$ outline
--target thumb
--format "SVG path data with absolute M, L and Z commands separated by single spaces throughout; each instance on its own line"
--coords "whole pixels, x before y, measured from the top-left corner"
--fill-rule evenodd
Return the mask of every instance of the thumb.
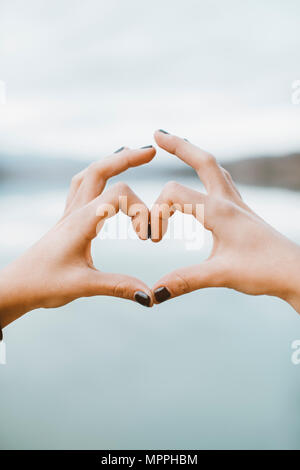
M 118 297 L 135 301 L 146 307 L 153 307 L 153 295 L 150 288 L 147 285 L 137 278 L 121 274 L 109 273 L 101 272 L 91 267 L 87 280 L 86 291 L 86 296 L 93 296 L 102 295 Z
M 160 303 L 172 298 L 200 289 L 208 287 L 216 287 L 222 285 L 222 276 L 217 262 L 213 259 L 209 259 L 198 265 L 191 266 L 178 269 L 166 275 L 158 281 L 155 284 L 152 289 L 155 303 Z

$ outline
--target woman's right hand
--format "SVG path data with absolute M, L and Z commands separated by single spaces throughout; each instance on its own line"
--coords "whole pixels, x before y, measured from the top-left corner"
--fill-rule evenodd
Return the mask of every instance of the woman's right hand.
M 153 287 L 154 297 L 156 303 L 205 287 L 228 287 L 244 293 L 255 295 L 265 294 L 279 297 L 287 301 L 300 313 L 300 248 L 269 225 L 250 209 L 242 199 L 228 172 L 220 167 L 213 156 L 182 138 L 157 130 L 154 137 L 158 145 L 168 152 L 175 155 L 195 169 L 206 189 L 207 194 L 192 190 L 175 182 L 168 183 L 165 187 L 151 210 L 152 241 L 159 241 L 163 236 L 167 228 L 167 219 L 177 210 L 184 212 L 184 204 L 192 205 L 192 213 L 213 235 L 213 249 L 208 259 L 194 266 L 178 269 L 164 276 Z

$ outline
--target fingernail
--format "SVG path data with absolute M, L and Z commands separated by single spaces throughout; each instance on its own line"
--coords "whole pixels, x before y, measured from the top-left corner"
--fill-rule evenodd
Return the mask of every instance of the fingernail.
M 159 129 L 159 131 L 165 134 L 169 134 L 170 133 L 162 129 Z
M 154 294 L 156 301 L 160 303 L 165 301 L 169 299 L 171 296 L 170 292 L 169 291 L 166 287 L 160 287 L 154 291 Z
M 153 146 L 152 145 L 148 145 L 146 146 L 140 147 L 140 149 L 144 149 L 153 148 Z
M 144 306 L 149 307 L 150 305 L 150 298 L 147 294 L 142 291 L 137 291 L 134 295 L 134 299 L 139 303 Z
M 118 153 L 122 151 L 122 149 L 123 151 L 125 147 L 123 146 L 121 147 L 114 152 L 114 153 Z
M 148 227 L 148 239 L 152 238 L 151 237 L 151 225 L 149 222 Z
M 185 138 L 183 140 L 189 143 L 189 140 Z

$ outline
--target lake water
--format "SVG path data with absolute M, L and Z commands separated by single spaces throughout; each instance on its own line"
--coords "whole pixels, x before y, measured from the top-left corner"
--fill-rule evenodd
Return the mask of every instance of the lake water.
M 300 449 L 300 367 L 291 363 L 291 341 L 300 338 L 299 316 L 286 304 L 274 298 L 246 296 L 226 289 L 209 289 L 190 294 L 148 310 L 128 301 L 103 297 L 82 299 L 60 309 L 33 311 L 5 329 L 8 364 L 0 367 L 0 448 L 5 449 L 77 449 L 138 449 L 289 448 Z M 37 193 L 20 188 L 2 189 L 1 204 L 0 262 L 2 267 L 43 234 L 60 216 L 65 196 L 65 191 L 46 189 Z M 104 270 L 126 272 L 140 277 L 151 285 L 164 273 L 176 267 L 194 263 L 206 256 L 210 241 L 206 237 L 204 246 L 193 250 L 187 248 L 186 240 L 165 240 L 159 244 L 134 240 L 96 240 L 94 248 L 95 264 Z M 247 202 L 270 222 L 295 240 L 300 241 L 299 219 L 300 194 L 286 191 L 240 188 Z M 151 182 L 151 192 L 145 189 L 146 184 L 133 182 L 132 186 L 149 205 L 160 191 L 161 181 Z

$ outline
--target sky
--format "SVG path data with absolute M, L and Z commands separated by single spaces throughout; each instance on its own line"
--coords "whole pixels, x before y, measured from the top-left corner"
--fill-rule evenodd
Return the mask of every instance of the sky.
M 0 77 L 6 88 L 6 104 L 0 104 L 0 154 L 7 156 L 21 154 L 43 157 L 59 156 L 89 160 L 110 153 L 121 145 L 138 146 L 153 143 L 153 130 L 161 128 L 185 137 L 224 160 L 265 154 L 278 155 L 300 150 L 300 105 L 292 103 L 293 83 L 300 78 L 300 2 L 296 0 L 278 1 L 198 0 L 174 1 L 102 0 L 26 0 L 0 0 Z

